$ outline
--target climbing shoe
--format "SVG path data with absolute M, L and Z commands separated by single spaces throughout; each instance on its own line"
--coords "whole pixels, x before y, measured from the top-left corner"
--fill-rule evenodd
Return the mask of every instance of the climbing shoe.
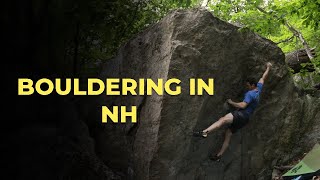
M 216 154 L 214 155 L 210 155 L 209 158 L 213 161 L 217 161 L 218 163 L 221 159 L 221 156 L 219 156 Z
M 195 131 L 197 132 L 193 132 L 193 136 L 197 137 L 201 137 L 206 138 L 207 137 L 207 133 L 206 133 L 202 131 Z

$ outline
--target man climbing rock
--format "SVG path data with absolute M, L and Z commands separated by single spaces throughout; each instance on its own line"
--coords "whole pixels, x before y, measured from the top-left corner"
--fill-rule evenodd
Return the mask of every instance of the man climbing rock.
M 208 134 L 216 130 L 224 125 L 229 125 L 225 133 L 225 138 L 222 146 L 219 152 L 214 155 L 210 155 L 210 159 L 216 161 L 220 161 L 221 157 L 229 145 L 230 140 L 232 135 L 247 124 L 250 116 L 254 111 L 258 104 L 259 100 L 259 96 L 262 90 L 264 82 L 267 77 L 269 72 L 272 65 L 269 61 L 266 65 L 266 69 L 262 76 L 258 82 L 258 83 L 253 79 L 247 79 L 246 84 L 248 90 L 245 94 L 245 96 L 242 102 L 235 102 L 230 99 L 227 100 L 228 103 L 238 109 L 232 112 L 227 114 L 211 125 L 207 128 L 201 131 L 197 131 L 193 133 L 193 136 L 207 138 Z

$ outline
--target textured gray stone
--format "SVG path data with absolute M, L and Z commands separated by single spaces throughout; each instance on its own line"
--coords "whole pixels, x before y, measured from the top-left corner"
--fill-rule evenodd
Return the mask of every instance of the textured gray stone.
M 45 122 L 33 123 L 20 129 L 18 136 L 16 139 L 19 144 L 19 168 L 18 179 L 66 179 L 83 180 L 87 179 L 94 180 L 118 180 L 122 178 L 114 172 L 101 161 L 97 156 L 94 150 L 94 140 L 90 137 L 89 130 L 71 98 L 61 97 L 47 97 L 46 101 L 33 98 L 28 105 L 34 107 L 36 114 L 33 112 L 33 118 L 37 118 Z M 49 123 L 47 119 L 54 120 Z
M 200 9 L 176 10 L 169 14 L 158 23 L 150 27 L 121 47 L 117 56 L 105 64 L 100 78 L 144 78 L 161 79 L 177 78 L 181 80 L 182 94 L 175 96 L 166 95 L 138 96 L 99 96 L 90 113 L 92 119 L 97 121 L 101 120 L 99 108 L 103 105 L 112 106 L 117 105 L 138 106 L 138 124 L 106 124 L 103 129 L 91 128 L 99 157 L 111 167 L 128 173 L 128 178 L 141 180 L 156 179 L 208 179 L 212 180 L 229 179 L 270 179 L 272 172 L 272 162 L 284 163 L 283 156 L 289 154 L 291 159 L 311 147 L 315 142 L 319 142 L 319 99 L 301 94 L 296 90 L 284 59 L 284 54 L 274 43 L 247 30 L 240 29 L 215 17 L 207 10 Z M 224 129 L 218 130 L 205 139 L 198 139 L 191 136 L 192 131 L 202 129 L 206 127 L 228 112 L 225 102 L 228 97 L 240 102 L 245 92 L 244 80 L 248 77 L 260 78 L 269 60 L 274 64 L 262 91 L 260 103 L 249 124 L 233 136 L 229 148 L 219 163 L 208 160 L 208 155 L 217 151 L 222 144 Z M 189 96 L 188 78 L 215 78 L 215 96 Z M 300 152 L 292 153 L 296 146 L 301 148 Z

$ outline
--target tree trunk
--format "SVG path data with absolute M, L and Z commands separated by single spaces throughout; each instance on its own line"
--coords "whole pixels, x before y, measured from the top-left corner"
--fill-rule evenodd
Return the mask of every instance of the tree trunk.
M 314 57 L 311 52 L 311 50 L 308 44 L 301 33 L 302 32 L 300 32 L 294 28 L 285 20 L 284 25 L 285 23 L 285 25 L 295 36 L 299 38 L 302 43 L 303 47 L 304 47 L 307 54 L 310 60 L 312 60 Z
M 203 0 L 201 6 L 202 7 L 207 7 L 209 2 L 209 0 Z

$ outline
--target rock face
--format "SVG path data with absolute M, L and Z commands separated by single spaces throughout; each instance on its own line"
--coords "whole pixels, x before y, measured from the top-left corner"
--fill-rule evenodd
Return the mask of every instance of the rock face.
M 102 128 L 94 126 L 89 127 L 93 137 L 96 141 L 96 150 L 100 158 L 112 168 L 125 173 L 125 179 L 136 179 L 140 180 L 157 179 L 211 179 L 270 179 L 272 166 L 288 162 L 313 146 L 314 142 L 319 142 L 320 106 L 319 99 L 307 95 L 299 94 L 294 85 L 286 65 L 283 52 L 272 42 L 246 30 L 242 30 L 213 16 L 210 12 L 202 9 L 176 10 L 132 39 L 121 48 L 117 56 L 106 63 L 100 78 L 138 78 L 164 79 L 177 78 L 181 80 L 182 93 L 177 96 L 164 95 L 140 96 L 99 96 L 88 115 L 92 121 L 101 122 L 101 105 L 114 106 L 138 106 L 138 124 L 114 124 L 108 123 Z M 245 79 L 249 77 L 260 78 L 265 69 L 265 64 L 269 61 L 273 62 L 273 66 L 261 94 L 260 103 L 248 125 L 233 135 L 230 146 L 220 162 L 212 162 L 208 159 L 208 155 L 217 151 L 221 147 L 224 134 L 224 128 L 214 132 L 206 139 L 199 139 L 192 137 L 192 131 L 203 129 L 220 118 L 230 110 L 225 104 L 226 99 L 230 98 L 236 101 L 241 101 L 245 92 Z M 190 78 L 215 79 L 215 95 L 190 96 L 188 83 Z
M 48 97 L 40 98 L 29 96 L 23 101 L 19 101 L 18 104 L 25 108 L 20 112 L 23 120 L 29 120 L 27 125 L 21 128 L 17 137 L 13 136 L 19 143 L 19 163 L 18 179 L 72 179 L 83 180 L 87 179 L 96 180 L 119 180 L 121 178 L 106 166 L 96 155 L 94 151 L 94 140 L 90 137 L 88 129 L 75 105 L 74 100 L 69 97 Z M 40 121 L 35 123 L 35 119 Z
M 285 60 L 290 68 L 293 70 L 293 73 L 299 73 L 302 68 L 301 64 L 304 63 L 311 63 L 311 62 L 309 58 L 305 49 L 300 49 L 295 51 L 287 53 L 286 56 Z M 305 68 L 307 71 L 311 72 L 315 71 L 314 66 L 311 64 L 307 64 Z M 312 56 L 316 56 L 315 49 L 316 48 L 310 49 Z

